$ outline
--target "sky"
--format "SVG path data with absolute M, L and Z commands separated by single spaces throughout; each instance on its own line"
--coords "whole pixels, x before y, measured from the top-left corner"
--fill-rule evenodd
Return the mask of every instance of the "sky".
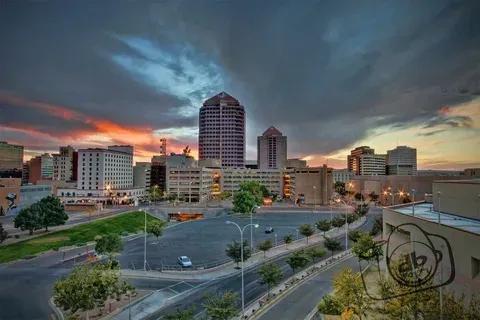
M 288 135 L 288 156 L 308 159 L 310 165 L 328 164 L 337 168 L 346 167 L 346 156 L 355 146 L 368 145 L 381 154 L 401 144 L 417 148 L 419 167 L 423 169 L 461 169 L 480 165 L 480 1 L 314 1 L 233 1 L 193 0 L 185 1 L 40 1 L 0 0 L 0 139 L 25 146 L 26 158 L 42 152 L 56 152 L 59 145 L 70 144 L 77 148 L 106 146 L 113 144 L 134 144 L 136 161 L 146 160 L 158 152 L 160 136 L 168 138 L 168 152 L 178 152 L 188 144 L 195 155 L 197 151 L 198 110 L 204 100 L 224 90 L 237 98 L 247 110 L 247 159 L 256 159 L 256 137 L 271 125 Z

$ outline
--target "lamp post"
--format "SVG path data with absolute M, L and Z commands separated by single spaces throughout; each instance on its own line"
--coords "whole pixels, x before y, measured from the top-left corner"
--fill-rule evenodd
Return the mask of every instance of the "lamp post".
M 244 290 L 244 269 L 243 248 L 243 233 L 245 229 L 246 228 L 252 225 L 250 224 L 246 225 L 242 227 L 241 227 L 236 223 L 232 221 L 226 221 L 226 224 L 231 224 L 235 225 L 238 229 L 240 233 L 240 238 L 241 258 L 241 287 L 242 307 L 242 316 L 244 319 L 245 311 Z M 253 227 L 258 228 L 259 226 L 258 224 L 254 224 Z
M 260 208 L 260 206 L 253 206 L 251 210 L 250 211 L 250 246 L 252 253 L 254 252 L 253 235 L 253 211 Z
M 348 250 L 348 218 L 347 220 L 348 212 L 348 205 L 345 203 L 346 202 L 340 199 L 336 199 L 337 203 L 338 203 L 342 202 L 345 206 L 345 250 Z
M 416 190 L 414 189 L 411 190 L 412 196 L 412 216 L 416 215 L 415 214 L 415 194 Z
M 314 184 L 313 188 L 314 202 L 313 209 L 313 213 L 315 212 L 316 206 L 316 187 Z
M 146 255 L 147 253 L 147 213 L 145 209 L 141 209 L 144 211 L 144 271 L 146 271 L 147 261 Z
M 438 204 L 437 208 L 438 214 L 438 222 L 440 225 L 441 221 L 440 208 L 440 200 L 441 192 L 439 191 L 437 192 L 438 200 Z

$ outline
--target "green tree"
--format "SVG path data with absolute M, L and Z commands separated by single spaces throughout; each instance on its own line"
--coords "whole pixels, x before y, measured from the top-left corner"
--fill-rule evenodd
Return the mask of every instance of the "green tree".
M 282 280 L 283 276 L 283 274 L 281 268 L 277 265 L 273 263 L 263 265 L 258 272 L 261 278 L 262 282 L 262 283 L 267 285 L 267 295 L 269 298 L 271 288 L 276 285 Z
M 239 213 L 249 214 L 252 210 L 257 204 L 256 200 L 254 195 L 253 195 L 247 191 L 244 191 L 240 190 L 234 194 L 233 203 L 233 211 Z
M 342 246 L 340 242 L 332 238 L 325 238 L 325 240 L 324 245 L 327 250 L 331 251 L 331 256 L 333 256 L 333 253 L 342 249 Z
M 8 234 L 6 230 L 3 227 L 2 223 L 0 221 L 0 243 L 1 243 L 8 238 Z
M 342 306 L 340 302 L 332 295 L 326 294 L 328 295 L 323 296 L 319 303 L 317 308 L 320 313 L 327 315 L 341 315 L 342 311 Z
M 285 243 L 286 247 L 288 247 L 288 243 L 289 245 L 292 241 L 293 243 L 293 236 L 292 234 L 288 234 L 284 236 L 283 239 Z
M 372 302 L 364 288 L 360 273 L 354 273 L 350 268 L 346 268 L 334 277 L 333 283 L 335 296 L 342 305 L 344 310 L 350 310 L 361 320 L 366 316 L 366 312 L 370 310 Z
M 153 234 L 157 239 L 163 234 L 163 231 L 165 227 L 167 224 L 167 222 L 163 220 L 151 220 L 153 221 L 149 221 L 147 225 L 147 231 L 149 234 Z
M 334 185 L 335 192 L 336 192 L 342 196 L 345 196 L 346 194 L 345 183 L 340 181 L 336 181 Z
M 310 261 L 309 256 L 302 250 L 295 252 L 288 257 L 286 261 L 289 266 L 290 266 L 292 270 L 292 274 L 294 274 L 297 269 L 305 267 Z
M 169 314 L 163 317 L 162 319 L 167 320 L 193 320 L 194 318 L 194 310 L 192 309 L 187 309 L 183 310 L 177 309 L 175 313 Z
M 121 237 L 117 234 L 112 233 L 95 237 L 96 242 L 95 247 L 95 251 L 99 254 L 104 254 L 108 255 L 111 260 L 112 260 L 114 254 L 120 253 L 123 247 Z
M 69 218 L 65 211 L 63 206 L 58 198 L 53 196 L 47 196 L 39 201 L 40 208 L 41 212 L 41 221 L 42 225 L 47 232 L 49 226 L 53 226 L 64 225 Z
M 324 256 L 326 252 L 325 251 L 324 249 L 317 247 L 312 247 L 314 248 L 310 248 L 305 251 L 306 253 L 313 262 L 315 262 L 320 258 Z
M 301 234 L 306 237 L 307 243 L 308 244 L 309 237 L 314 234 L 314 230 L 311 225 L 307 224 L 304 224 L 300 226 L 299 229 L 300 234 Z
M 361 233 L 352 248 L 352 252 L 356 255 L 359 260 L 363 260 L 368 262 L 375 261 L 377 262 L 377 267 L 380 276 L 380 260 L 383 255 L 383 249 L 381 245 L 375 242 L 375 241 L 371 235 L 365 233 Z
M 30 235 L 32 235 L 34 231 L 42 228 L 42 220 L 41 207 L 38 203 L 34 203 L 29 207 L 23 208 L 14 219 L 14 224 L 15 228 L 20 228 L 21 231 L 28 230 Z
M 345 223 L 345 219 L 342 217 L 336 217 L 332 219 L 332 226 L 338 228 L 342 227 Z
M 353 231 L 349 231 L 348 236 L 351 241 L 356 242 L 357 242 L 360 237 L 361 236 L 366 233 L 362 232 L 364 231 L 358 230 L 351 230 Z
M 120 279 L 119 270 L 109 263 L 103 264 L 88 265 L 77 267 L 66 277 L 59 280 L 55 283 L 53 290 L 53 297 L 55 304 L 74 315 L 78 311 L 86 311 L 88 320 L 88 311 L 98 307 L 102 307 L 108 299 L 118 299 L 129 291 L 134 289 L 124 281 Z
M 316 227 L 318 230 L 323 232 L 323 236 L 325 237 L 326 232 L 330 230 L 331 228 L 331 222 L 327 220 L 321 220 L 316 222 Z
M 273 246 L 272 241 L 268 239 L 263 241 L 257 246 L 259 250 L 263 251 L 264 255 L 264 259 L 266 256 L 266 252 L 272 248 Z
M 162 193 L 158 185 L 152 185 L 148 190 L 148 194 L 149 200 L 155 203 L 159 200 L 163 199 L 162 198 Z
M 357 220 L 358 218 L 359 217 L 355 214 L 348 214 L 347 217 L 347 223 L 350 224 Z
M 256 181 L 246 181 L 242 183 L 241 182 L 239 190 L 247 192 L 254 196 L 257 205 L 262 205 L 264 196 L 265 197 L 269 197 L 270 193 L 269 192 L 265 186 Z
M 237 303 L 238 298 L 236 294 L 230 291 L 225 291 L 227 292 L 207 296 L 203 305 L 206 310 L 207 315 L 209 319 L 216 320 L 226 320 L 230 319 L 234 317 L 238 314 Z
M 231 242 L 233 243 L 227 245 L 226 254 L 229 257 L 236 263 L 238 268 L 240 261 L 241 263 L 241 246 L 239 242 L 235 241 Z M 243 260 L 246 261 L 251 257 L 251 251 L 247 241 L 243 241 Z
M 374 223 L 370 232 L 370 235 L 375 236 L 382 232 L 383 230 L 383 219 L 381 215 L 380 217 L 375 219 Z

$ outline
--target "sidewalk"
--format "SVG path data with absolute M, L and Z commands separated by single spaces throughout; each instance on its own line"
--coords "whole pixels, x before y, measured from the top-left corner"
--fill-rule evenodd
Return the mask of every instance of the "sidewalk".
M 236 268 L 236 264 L 232 261 L 214 268 L 202 270 L 170 271 L 150 271 L 122 269 L 120 274 L 125 277 L 136 278 L 149 278 L 160 279 L 183 280 L 209 280 L 222 278 L 242 271 Z M 275 247 L 266 252 L 265 258 L 263 252 L 258 252 L 252 255 L 248 260 L 244 262 L 244 268 L 249 269 L 259 264 L 273 259 L 279 256 L 283 255 L 305 248 L 322 243 L 324 240 L 323 234 L 317 233 L 309 237 L 308 241 L 304 238 L 294 241 L 287 245 L 283 244 Z M 327 237 L 337 237 L 345 234 L 345 227 L 331 229 L 326 234 Z M 349 225 L 349 230 L 355 229 L 366 223 L 366 217 L 363 217 Z

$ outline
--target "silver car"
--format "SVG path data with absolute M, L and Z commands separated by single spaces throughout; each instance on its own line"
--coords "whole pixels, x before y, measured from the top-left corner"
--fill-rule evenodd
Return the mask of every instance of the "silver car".
M 192 263 L 189 257 L 185 256 L 181 256 L 177 258 L 178 265 L 179 264 L 183 267 L 192 267 Z

